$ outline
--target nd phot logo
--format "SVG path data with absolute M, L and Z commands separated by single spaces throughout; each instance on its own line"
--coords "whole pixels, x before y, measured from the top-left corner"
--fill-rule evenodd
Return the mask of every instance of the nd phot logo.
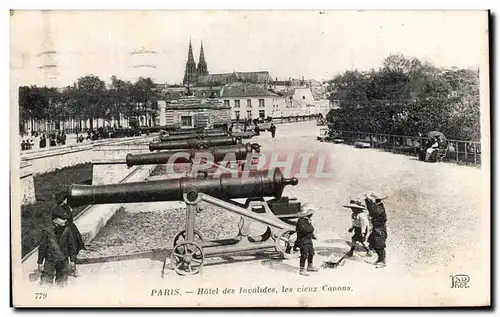
M 468 282 L 470 281 L 470 277 L 467 275 L 463 274 L 460 274 L 456 275 L 450 275 L 451 281 L 451 288 L 469 288 Z

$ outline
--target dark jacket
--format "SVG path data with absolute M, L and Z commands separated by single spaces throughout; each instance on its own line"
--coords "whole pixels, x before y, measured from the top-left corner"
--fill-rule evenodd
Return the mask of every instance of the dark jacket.
M 78 228 L 74 222 L 73 215 L 72 211 L 66 206 L 68 205 L 63 205 L 58 208 L 62 208 L 66 214 L 67 215 L 66 220 L 67 218 L 67 226 L 70 230 L 73 236 L 73 240 L 74 242 L 76 255 L 78 255 L 79 251 L 84 250 L 85 248 L 84 242 L 80 232 Z
M 385 208 L 384 204 L 381 202 L 373 202 L 369 199 L 365 199 L 365 201 L 369 214 L 371 221 L 373 227 L 383 227 L 386 225 L 387 219 Z
M 308 244 L 312 244 L 312 239 L 314 239 L 315 238 L 314 233 L 314 228 L 310 221 L 305 217 L 303 217 L 298 219 L 296 226 L 297 240 L 297 245 L 299 246 Z
M 67 227 L 57 228 L 53 225 L 50 227 L 43 227 L 39 243 L 38 260 L 38 264 L 42 264 L 44 260 L 52 262 L 58 262 L 66 260 L 69 257 L 72 263 L 76 261 L 76 252 L 74 239 L 70 229 Z

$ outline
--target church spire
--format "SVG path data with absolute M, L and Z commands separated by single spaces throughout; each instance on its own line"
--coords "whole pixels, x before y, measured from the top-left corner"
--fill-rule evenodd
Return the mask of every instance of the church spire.
M 191 40 L 191 38 L 189 42 L 188 59 L 186 63 L 184 78 L 183 82 L 185 85 L 194 83 L 196 80 L 195 78 L 197 74 L 196 64 L 194 60 L 192 48 Z
M 208 68 L 205 59 L 204 54 L 203 43 L 201 40 L 201 46 L 199 60 L 197 71 L 199 75 L 207 75 L 208 73 Z

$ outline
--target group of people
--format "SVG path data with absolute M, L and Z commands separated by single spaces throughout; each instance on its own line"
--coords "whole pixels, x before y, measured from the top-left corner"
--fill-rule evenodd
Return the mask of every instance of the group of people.
M 53 133 L 49 134 L 49 146 L 65 145 L 66 143 L 66 134 L 63 132 L 56 132 L 58 133 Z M 34 143 L 32 138 L 28 139 L 30 140 L 23 140 L 21 143 L 21 150 L 30 150 L 34 147 Z M 46 148 L 47 146 L 47 138 L 44 132 L 40 134 L 39 143 L 39 148 Z M 33 134 L 30 136 L 34 137 L 38 137 L 38 134 Z
M 38 259 L 38 269 L 40 273 L 40 283 L 52 285 L 65 286 L 70 275 L 78 276 L 76 268 L 76 258 L 79 252 L 84 249 L 84 243 L 81 235 L 73 220 L 73 210 L 67 205 L 65 195 L 55 200 L 56 204 L 51 213 L 51 223 L 43 228 L 39 242 Z M 383 203 L 387 196 L 383 197 L 373 192 L 368 192 L 365 196 L 364 203 L 359 199 L 352 199 L 345 207 L 351 209 L 352 224 L 348 231 L 353 234 L 351 241 L 351 249 L 344 255 L 352 258 L 359 242 L 369 258 L 374 250 L 379 258 L 374 262 L 366 261 L 378 268 L 386 267 L 386 249 L 387 230 L 386 226 L 387 218 L 385 207 Z M 298 219 L 296 226 L 297 239 L 293 247 L 294 252 L 300 248 L 299 274 L 308 276 L 310 272 L 318 272 L 319 270 L 313 263 L 315 252 L 313 242 L 316 238 L 315 229 L 311 220 L 312 213 Z
M 271 134 L 272 138 L 275 138 L 276 130 L 276 126 L 273 124 L 275 123 L 271 123 L 269 130 Z M 254 132 L 256 136 L 260 135 L 260 128 L 258 124 L 258 121 L 254 121 Z M 250 125 L 250 121 L 246 122 L 245 121 L 243 128 L 245 133 Z M 229 132 L 232 133 L 234 126 L 232 123 L 229 128 Z
M 387 230 L 386 226 L 387 218 L 385 207 L 383 202 L 388 196 L 383 197 L 370 190 L 365 196 L 364 202 L 360 199 L 351 199 L 349 203 L 343 207 L 350 208 L 352 212 L 351 216 L 352 224 L 347 232 L 352 233 L 350 250 L 344 255 L 347 257 L 353 257 L 358 243 L 360 243 L 369 258 L 372 256 L 372 250 L 376 252 L 377 258 L 375 262 L 367 261 L 369 263 L 375 265 L 376 268 L 382 268 L 386 267 L 386 251 L 385 253 L 387 234 Z M 293 250 L 300 249 L 299 274 L 308 276 L 310 272 L 316 272 L 320 270 L 312 264 L 315 253 L 313 242 L 316 238 L 311 219 L 312 214 L 299 218 L 296 225 L 297 238 Z
M 40 274 L 40 283 L 43 285 L 53 285 L 54 283 L 59 286 L 65 286 L 70 275 L 77 277 L 78 275 L 76 267 L 76 258 L 79 252 L 84 249 L 84 242 L 80 233 L 73 220 L 73 210 L 67 205 L 65 196 L 61 195 L 60 197 L 55 198 L 55 205 L 52 210 L 51 215 L 51 222 L 43 227 L 41 233 L 39 241 L 38 258 L 38 271 Z

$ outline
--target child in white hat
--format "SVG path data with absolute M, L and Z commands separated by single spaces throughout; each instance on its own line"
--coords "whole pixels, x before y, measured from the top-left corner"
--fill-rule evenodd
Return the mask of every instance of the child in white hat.
M 361 200 L 354 199 L 347 205 L 343 206 L 352 210 L 352 227 L 347 231 L 352 232 L 354 231 L 354 235 L 352 237 L 352 243 L 350 251 L 345 255 L 350 257 L 353 256 L 356 246 L 359 241 L 366 251 L 366 256 L 371 256 L 370 250 L 366 244 L 367 239 L 369 232 L 369 221 L 367 213 L 365 212 L 366 208 L 362 203 Z

